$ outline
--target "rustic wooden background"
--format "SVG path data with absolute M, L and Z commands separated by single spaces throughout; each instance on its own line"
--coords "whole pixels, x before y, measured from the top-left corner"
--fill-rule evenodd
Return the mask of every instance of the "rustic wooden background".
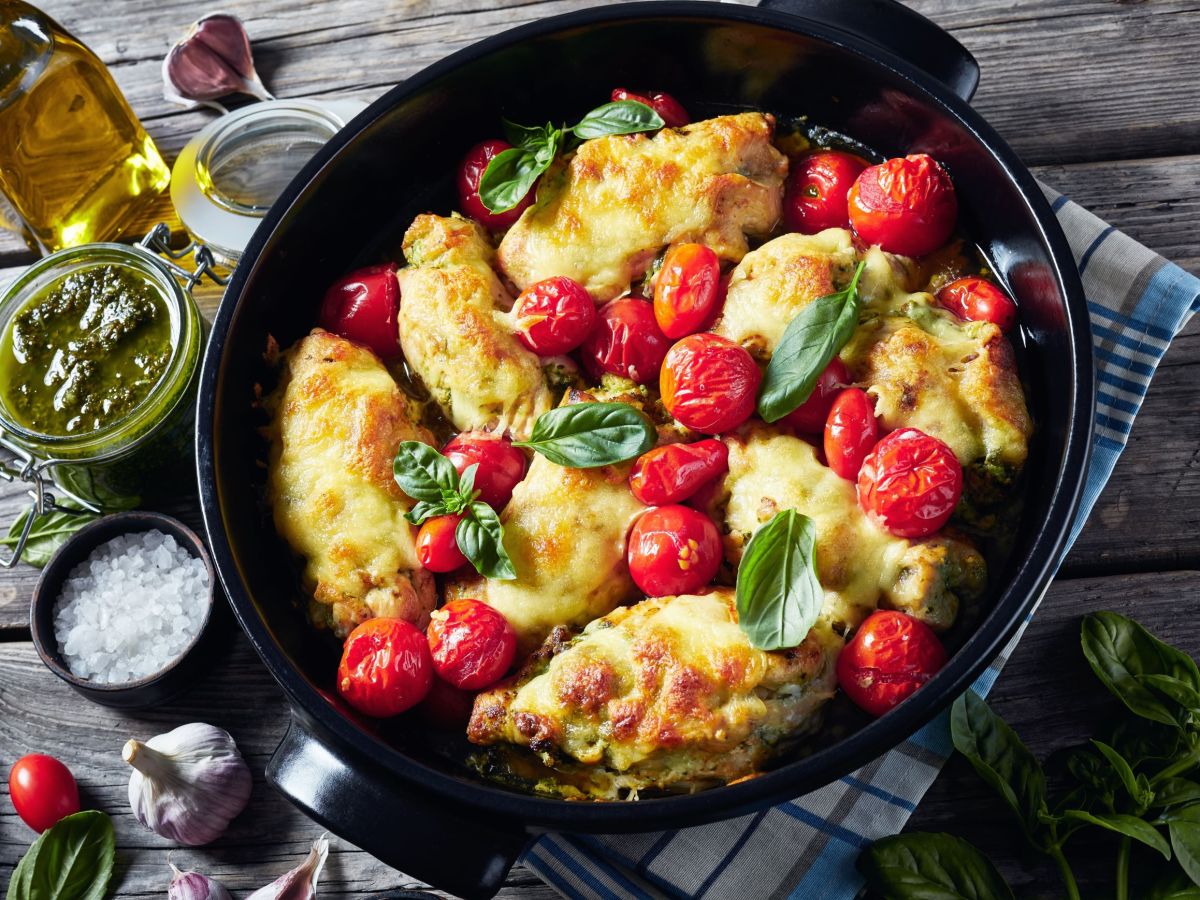
M 954 33 L 982 63 L 982 82 L 974 104 L 1047 182 L 1193 273 L 1200 271 L 1200 6 L 1190 0 L 907 0 L 911 5 Z M 1168 640 L 1200 653 L 1196 593 L 1200 586 L 1200 329 L 1194 323 L 1170 349 L 1112 481 L 993 695 L 995 705 L 1039 753 L 1083 739 L 1114 707 L 1096 694 L 1078 652 L 1078 617 L 1087 610 L 1112 608 L 1134 615 Z M 121 898 L 164 897 L 170 845 L 138 827 L 128 812 L 121 744 L 130 735 L 145 737 L 198 718 L 230 729 L 259 774 L 282 731 L 286 713 L 282 696 L 240 634 L 211 674 L 170 709 L 126 716 L 88 704 L 52 677 L 37 661 L 25 626 L 35 569 L 0 573 L 0 771 L 25 752 L 51 752 L 69 763 L 80 781 L 85 804 L 109 811 L 116 821 L 120 861 L 114 894 Z M 596 0 L 331 0 L 303 5 L 288 0 L 223 0 L 218 6 L 245 18 L 261 75 L 278 97 L 375 97 L 391 85 L 456 49 L 510 26 L 590 5 Z M 45 0 L 40 5 L 101 56 L 169 160 L 211 116 L 210 111 L 183 112 L 162 100 L 158 68 L 168 45 L 205 8 L 175 0 Z M 173 861 L 220 877 L 237 894 L 258 887 L 299 861 L 319 829 L 275 795 L 259 778 L 250 808 L 216 844 L 202 850 L 174 850 Z M 921 806 L 909 827 L 957 832 L 986 848 L 1025 897 L 1057 896 L 1052 870 L 1024 852 L 997 802 L 960 763 L 952 761 Z M 357 897 L 412 882 L 339 841 L 331 857 L 321 893 Z M 0 886 L 33 837 L 0 795 Z M 1076 854 L 1088 897 L 1108 881 L 1112 847 L 1101 843 Z M 0 233 L 0 284 L 33 258 L 18 240 Z M 520 867 L 512 875 L 505 897 L 546 898 L 554 894 Z M 0 492 L 0 523 L 18 508 L 20 497 Z M 219 297 L 208 290 L 202 300 L 210 312 Z

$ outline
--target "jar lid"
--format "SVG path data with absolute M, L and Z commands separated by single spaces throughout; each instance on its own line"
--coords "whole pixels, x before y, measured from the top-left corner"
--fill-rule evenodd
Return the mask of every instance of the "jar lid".
M 296 174 L 336 132 L 367 105 L 353 100 L 322 102 L 303 100 L 273 100 L 252 104 L 217 118 L 198 133 L 182 150 L 172 169 L 171 198 L 183 225 L 195 239 L 207 245 L 222 263 L 235 265 L 262 218 Z

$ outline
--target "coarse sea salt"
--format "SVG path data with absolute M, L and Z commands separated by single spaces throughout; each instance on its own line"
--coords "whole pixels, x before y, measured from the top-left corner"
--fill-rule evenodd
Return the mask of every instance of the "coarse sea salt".
M 99 546 L 70 572 L 54 605 L 53 620 L 59 650 L 73 675 L 98 683 L 117 684 L 135 681 L 163 670 L 184 652 L 201 628 L 207 609 L 209 579 L 205 565 L 172 537 L 156 529 L 117 537 Z

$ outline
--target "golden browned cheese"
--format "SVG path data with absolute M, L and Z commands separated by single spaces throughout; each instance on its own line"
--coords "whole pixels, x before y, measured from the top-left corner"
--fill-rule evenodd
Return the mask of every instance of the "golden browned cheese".
M 665 128 L 652 137 L 641 134 L 602 137 L 583 143 L 564 165 L 557 165 L 541 180 L 536 204 L 524 212 L 502 240 L 499 250 L 500 267 L 520 289 L 550 276 L 569 276 L 584 285 L 598 302 L 626 293 L 633 281 L 641 277 L 661 248 L 677 242 L 707 243 L 723 260 L 738 261 L 748 251 L 746 236 L 767 236 L 780 218 L 783 179 L 787 171 L 787 159 L 771 145 L 775 119 L 762 113 L 744 113 L 705 120 L 679 129 Z
M 266 431 L 269 439 L 268 494 L 278 532 L 304 561 L 303 582 L 312 595 L 310 618 L 342 638 L 358 624 L 373 616 L 399 617 L 423 628 L 437 599 L 433 577 L 417 562 L 413 527 L 403 517 L 413 503 L 395 484 L 391 463 L 401 441 L 434 442 L 432 436 L 414 421 L 412 408 L 380 360 L 370 351 L 336 335 L 317 330 L 282 354 L 279 386 L 263 403 L 272 419 Z
M 511 433 L 517 439 L 527 438 L 537 416 L 551 408 L 554 402 L 538 357 L 517 341 L 509 314 L 512 303 L 492 268 L 495 254 L 480 226 L 460 216 L 442 217 L 427 214 L 418 216 L 405 234 L 403 248 L 409 266 L 399 272 L 402 298 L 398 318 L 400 342 L 407 363 L 419 376 L 457 430 L 485 429 Z
M 785 741 L 817 727 L 819 710 L 835 691 L 834 661 L 842 641 L 824 625 L 817 625 L 801 645 L 788 651 L 768 652 L 755 649 L 738 625 L 732 589 L 720 588 L 705 594 L 652 598 L 615 611 L 588 626 L 576 639 L 539 655 L 516 677 L 477 697 L 468 729 L 468 739 L 478 744 L 510 743 L 532 749 L 550 766 L 579 764 L 601 768 L 611 777 L 592 779 L 593 797 L 606 798 L 647 788 L 663 788 L 712 780 L 727 781 L 747 775 Z

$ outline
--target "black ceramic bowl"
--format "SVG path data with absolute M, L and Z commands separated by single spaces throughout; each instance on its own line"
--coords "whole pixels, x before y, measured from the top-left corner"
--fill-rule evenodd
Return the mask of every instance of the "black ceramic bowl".
M 35 588 L 31 606 L 30 623 L 33 642 L 40 658 L 52 672 L 89 700 L 109 707 L 140 708 L 161 704 L 194 683 L 203 670 L 214 622 L 216 576 L 210 556 L 201 538 L 187 526 L 173 518 L 157 513 L 134 511 L 105 516 L 80 530 L 59 549 L 44 568 Z M 204 619 L 197 634 L 177 659 L 159 672 L 131 682 L 111 684 L 93 682 L 72 674 L 59 651 L 53 623 L 53 608 L 65 581 L 73 568 L 85 559 L 100 545 L 120 535 L 150 531 L 155 529 L 172 536 L 194 556 L 202 560 L 208 573 L 209 581 Z
M 989 664 L 1048 584 L 1070 527 L 1086 471 L 1093 408 L 1091 346 L 1085 300 L 1070 249 L 1036 182 L 1010 149 L 967 104 L 979 72 L 969 54 L 932 24 L 890 0 L 768 0 L 770 9 L 701 2 L 617 4 L 529 24 L 453 54 L 383 96 L 328 144 L 285 191 L 250 243 L 216 317 L 203 369 L 197 423 L 198 470 L 204 513 L 219 574 L 244 629 L 292 704 L 293 722 L 267 771 L 282 792 L 326 826 L 400 869 L 460 895 L 490 896 L 529 838 L 540 830 L 609 832 L 672 829 L 744 813 L 819 788 L 898 744 L 945 707 Z M 926 151 L 950 166 L 965 225 L 1020 303 L 1023 362 L 1039 432 L 1026 471 L 1028 503 L 1012 556 L 992 572 L 993 604 L 939 674 L 911 700 L 838 742 L 806 756 L 793 755 L 757 778 L 695 794 L 622 803 L 577 803 L 532 796 L 483 781 L 442 749 L 420 724 L 402 716 L 381 732 L 347 714 L 335 700 L 335 654 L 304 621 L 289 573 L 293 564 L 261 504 L 263 446 L 257 432 L 256 386 L 271 382 L 262 355 L 270 334 L 284 347 L 312 328 L 323 287 L 357 266 L 396 256 L 401 235 L 415 213 L 453 209 L 452 173 L 467 147 L 498 132 L 501 115 L 517 122 L 568 121 L 606 99 L 614 86 L 668 90 L 697 118 L 747 108 L 808 117 L 890 156 Z

